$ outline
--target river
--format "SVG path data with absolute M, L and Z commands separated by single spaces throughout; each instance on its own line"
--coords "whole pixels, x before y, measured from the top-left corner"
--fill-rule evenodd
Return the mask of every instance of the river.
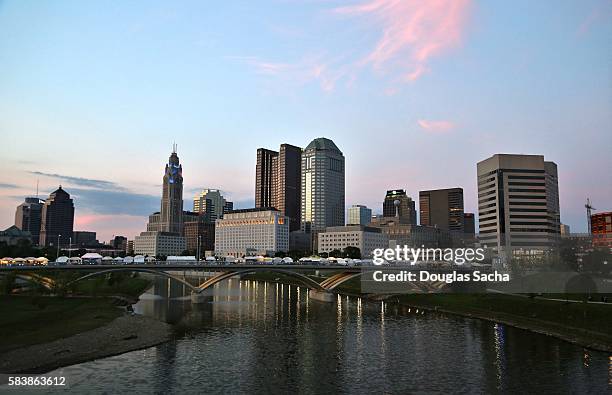
M 346 393 L 496 393 L 500 392 L 561 393 L 608 393 L 612 388 L 612 356 L 605 353 L 590 351 L 557 339 L 489 322 L 411 309 L 391 303 L 374 303 L 351 297 L 338 297 L 336 303 L 324 303 L 308 299 L 306 288 L 265 282 L 230 280 L 216 285 L 207 303 L 192 306 L 183 286 L 160 278 L 135 306 L 134 311 L 175 324 L 176 339 L 159 346 L 59 369 L 49 374 L 66 376 L 70 391 L 76 393 L 219 393 L 255 392 Z

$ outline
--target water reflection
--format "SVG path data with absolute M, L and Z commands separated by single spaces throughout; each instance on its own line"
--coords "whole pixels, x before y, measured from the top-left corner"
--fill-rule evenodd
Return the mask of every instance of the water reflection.
M 538 392 L 603 393 L 612 389 L 612 358 L 608 354 L 588 351 L 564 342 L 497 324 L 434 313 L 383 302 L 373 303 L 356 298 L 338 297 L 335 303 L 322 303 L 308 299 L 307 289 L 281 284 L 239 280 L 235 278 L 215 285 L 204 304 L 191 305 L 186 286 L 160 279 L 135 307 L 135 311 L 175 324 L 176 339 L 161 346 L 65 368 L 62 373 L 71 378 L 70 390 L 76 393 L 101 390 L 109 393 L 132 392 L 293 392 L 318 393 L 341 392 L 409 393 L 418 392 Z M 187 279 L 195 284 L 201 279 Z

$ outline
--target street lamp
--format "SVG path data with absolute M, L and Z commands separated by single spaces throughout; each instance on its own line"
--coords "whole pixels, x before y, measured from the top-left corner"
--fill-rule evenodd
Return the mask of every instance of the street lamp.
M 68 248 L 69 256 L 69 260 L 71 257 L 71 246 L 72 242 L 71 244 L 72 237 L 69 237 L 69 250 Z
M 199 264 L 200 259 L 200 255 L 201 241 L 201 235 L 198 235 L 198 239 L 197 252 L 197 261 Z
M 57 239 L 57 246 L 56 261 L 56 263 L 59 257 L 60 247 L 60 240 L 61 234 L 58 234 Z

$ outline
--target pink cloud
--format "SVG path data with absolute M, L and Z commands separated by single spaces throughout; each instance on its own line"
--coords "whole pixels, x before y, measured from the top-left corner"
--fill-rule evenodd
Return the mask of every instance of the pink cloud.
M 600 22 L 610 19 L 612 16 L 612 2 L 607 1 L 603 3 L 592 9 L 592 10 L 582 21 L 578 27 L 576 33 L 579 36 L 583 36 L 587 34 L 591 29 L 595 25 Z
M 452 122 L 443 120 L 418 120 L 417 122 L 419 126 L 423 129 L 428 132 L 448 132 L 456 126 Z
M 142 216 L 122 215 L 98 214 L 86 213 L 88 214 L 80 214 L 77 212 L 75 219 L 74 230 L 96 231 L 98 240 L 103 241 L 107 241 L 111 239 L 113 235 L 121 235 L 126 236 L 131 239 L 138 234 L 146 229 L 147 218 Z
M 380 27 L 381 35 L 373 50 L 362 60 L 362 64 L 371 64 L 375 69 L 379 70 L 389 64 L 394 64 L 404 69 L 405 81 L 413 81 L 421 77 L 427 69 L 427 63 L 430 59 L 458 46 L 461 42 L 466 23 L 470 0 L 373 0 L 363 4 L 337 8 L 335 12 L 346 15 L 364 16 L 370 19 Z
M 429 63 L 431 59 L 459 46 L 464 32 L 471 0 L 371 0 L 362 4 L 331 9 L 333 14 L 345 16 L 362 17 L 368 25 L 373 26 L 379 37 L 373 48 L 368 48 L 362 53 L 356 52 L 357 48 L 349 48 L 334 56 L 311 55 L 292 63 L 272 62 L 254 57 L 233 57 L 244 61 L 255 69 L 258 73 L 283 79 L 294 84 L 303 85 L 316 81 L 324 92 L 333 92 L 340 81 L 344 80 L 346 88 L 350 88 L 363 68 L 368 66 L 378 73 L 390 73 L 393 77 L 394 83 L 401 82 L 405 83 L 414 82 L 430 71 Z

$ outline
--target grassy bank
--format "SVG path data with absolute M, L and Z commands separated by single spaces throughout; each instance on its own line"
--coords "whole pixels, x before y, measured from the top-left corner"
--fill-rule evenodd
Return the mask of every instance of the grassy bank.
M 450 294 L 415 294 L 391 295 L 387 301 L 427 309 L 497 322 L 557 337 L 583 346 L 605 351 L 612 351 L 612 304 L 600 304 L 584 303 L 589 296 L 577 294 L 552 294 L 534 298 L 497 294 L 477 294 L 454 293 Z M 275 281 L 293 284 L 299 284 L 294 278 L 274 273 L 258 273 L 247 277 L 252 280 Z M 335 291 L 342 294 L 368 296 L 361 293 L 360 280 L 356 278 L 340 285 Z M 547 300 L 543 298 L 567 299 L 569 302 Z M 599 300 L 601 295 L 593 295 L 593 300 Z M 569 301 L 584 301 L 579 303 Z
M 612 352 L 612 305 L 607 305 L 564 302 L 497 294 L 408 294 L 390 298 L 403 304 L 498 322 L 529 330 L 554 336 L 584 346 Z
M 75 284 L 74 288 L 72 292 L 77 295 L 100 296 L 125 296 L 135 299 L 151 286 L 151 280 L 137 276 L 134 276 L 127 273 L 113 273 L 111 276 L 105 277 L 104 276 L 91 278 Z
M 111 299 L 105 298 L 70 298 L 35 296 L 0 296 L 0 349 L 0 353 L 30 345 L 44 343 L 74 335 L 78 333 L 96 328 L 106 324 L 123 314 L 122 310 L 116 307 Z

